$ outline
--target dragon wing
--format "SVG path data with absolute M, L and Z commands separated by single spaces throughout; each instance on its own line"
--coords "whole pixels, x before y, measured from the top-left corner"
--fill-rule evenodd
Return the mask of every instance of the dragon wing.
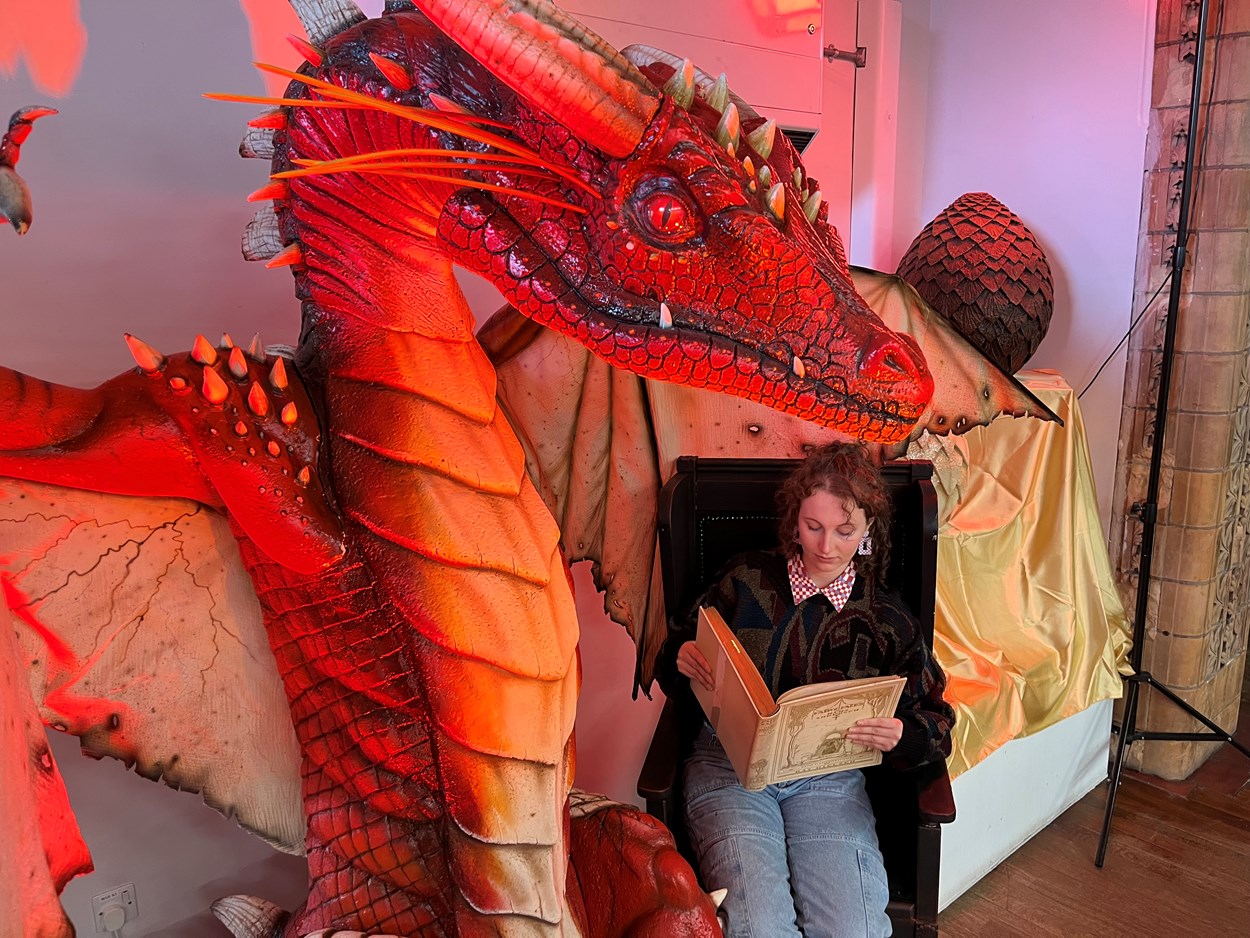
M 59 894 L 70 879 L 92 871 L 92 863 L 69 805 L 67 794 L 34 703 L 25 682 L 16 636 L 7 608 L 0 606 L 0 715 L 0 792 L 0 824 L 6 835 L 0 842 L 0 880 L 8 887 L 0 892 L 0 921 L 25 924 L 26 932 L 56 938 L 69 938 L 74 932 L 59 903 Z
M 105 495 L 0 477 L 0 579 L 15 628 L 19 668 L 44 723 L 80 737 L 85 755 L 118 758 L 147 778 L 201 794 L 205 802 L 285 852 L 301 853 L 305 823 L 299 799 L 299 755 L 286 701 L 263 625 L 259 605 L 225 517 L 192 501 Z
M 660 586 L 656 529 L 659 492 L 679 455 L 738 457 L 798 457 L 808 448 L 847 436 L 744 399 L 665 382 L 655 382 L 615 369 L 574 341 L 535 325 L 509 306 L 498 311 L 478 332 L 478 339 L 497 368 L 499 399 L 526 451 L 529 472 L 560 525 L 568 561 L 592 560 L 596 585 L 605 592 L 606 614 L 627 629 L 637 648 L 636 686 L 651 687 L 654 659 L 668 632 Z M 1058 419 L 1038 398 L 994 366 L 897 276 L 852 267 L 854 286 L 889 328 L 910 334 L 920 345 L 935 379 L 935 395 L 912 433 L 961 433 L 1003 414 Z

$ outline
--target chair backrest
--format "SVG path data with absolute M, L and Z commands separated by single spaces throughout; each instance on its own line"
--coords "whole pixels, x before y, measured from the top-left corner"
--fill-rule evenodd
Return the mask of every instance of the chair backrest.
M 669 616 L 685 615 L 702 591 L 733 556 L 746 550 L 777 545 L 776 489 L 799 461 L 681 457 L 660 496 L 659 540 L 666 609 Z M 937 887 L 941 831 L 936 824 L 920 825 L 917 786 L 933 774 L 945 775 L 944 763 L 933 763 L 914 773 L 897 772 L 885 764 L 864 771 L 877 822 L 877 832 L 891 890 L 889 911 L 896 935 L 936 934 Z M 931 648 L 933 634 L 938 523 L 936 495 L 931 481 L 932 467 L 927 461 L 897 461 L 882 469 L 892 496 L 891 559 L 887 579 L 916 616 Z M 701 710 L 687 689 L 669 701 L 674 710 L 677 749 L 684 753 L 702 721 Z M 922 932 L 916 922 L 922 905 L 930 928 Z M 670 804 L 666 816 L 680 817 L 680 809 Z M 678 843 L 685 846 L 684 831 L 674 831 Z
M 778 513 L 775 497 L 779 485 L 800 461 L 791 459 L 727 459 L 684 456 L 677 460 L 675 473 L 662 490 L 659 506 L 659 538 L 666 610 L 669 617 L 683 615 L 730 558 L 746 550 L 776 546 Z M 921 624 L 931 646 L 936 578 L 937 532 L 937 502 L 931 480 L 932 466 L 926 461 L 901 461 L 888 464 L 882 470 L 892 496 L 891 557 L 887 583 L 901 595 Z

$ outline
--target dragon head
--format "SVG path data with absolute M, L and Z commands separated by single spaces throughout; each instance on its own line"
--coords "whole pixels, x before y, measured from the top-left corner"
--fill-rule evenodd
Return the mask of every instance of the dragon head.
M 380 19 L 367 20 L 342 0 L 294 1 L 309 31 L 306 59 L 279 111 L 258 126 L 274 130 L 277 187 L 262 191 L 276 200 L 282 262 L 299 263 L 306 297 L 320 308 L 373 289 L 354 278 L 366 269 L 375 283 L 386 257 L 441 257 L 485 276 L 524 314 L 580 341 L 609 362 L 640 374 L 747 397 L 860 438 L 890 442 L 906 437 L 932 396 L 933 382 L 919 348 L 909 337 L 888 330 L 852 287 L 843 250 L 817 186 L 784 136 L 727 88 L 685 62 L 644 46 L 618 52 L 545 0 L 390 2 Z M 355 239 L 353 268 L 319 274 L 342 241 Z M 310 214 L 337 215 L 340 227 L 328 237 L 311 234 Z M 255 239 L 274 245 L 272 229 Z

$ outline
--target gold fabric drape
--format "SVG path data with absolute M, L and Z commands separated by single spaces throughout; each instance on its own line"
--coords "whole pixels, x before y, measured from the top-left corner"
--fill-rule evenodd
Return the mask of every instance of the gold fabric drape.
M 950 679 L 947 697 L 958 713 L 950 774 L 958 775 L 1013 738 L 1033 734 L 1103 699 L 1120 696 L 1129 642 L 1126 614 L 1113 581 L 1097 503 L 1084 428 L 1074 392 L 1059 374 L 1039 371 L 1021 373 L 1020 379 L 1064 420 L 1064 427 L 1034 420 L 1002 418 L 957 438 L 923 440 L 911 453 L 934 459 L 941 514 L 934 652 Z

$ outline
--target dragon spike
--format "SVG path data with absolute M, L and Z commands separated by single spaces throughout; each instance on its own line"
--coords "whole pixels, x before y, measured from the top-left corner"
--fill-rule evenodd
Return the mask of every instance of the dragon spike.
M 311 474 L 308 466 L 303 466 L 296 475 L 296 481 L 302 486 L 307 486 L 309 483 L 311 478 Z
M 266 203 L 255 215 L 245 228 L 242 240 L 242 252 L 246 260 L 251 261 L 270 260 L 282 250 L 282 238 L 279 228 L 279 220 L 272 203 Z
M 674 102 L 684 110 L 688 110 L 694 100 L 694 69 L 693 62 L 687 57 L 675 71 L 662 90 L 664 94 L 672 98 Z
M 218 354 L 216 350 L 208 340 L 201 334 L 196 336 L 190 355 L 193 360 L 205 366 L 211 366 L 215 365 L 218 359 Z
M 278 391 L 283 391 L 289 386 L 289 381 L 283 357 L 277 357 L 271 371 L 268 379 L 271 386 Z
M 235 348 L 235 344 L 232 338 L 228 332 L 223 332 L 218 344 L 219 348 L 230 349 Z
M 747 142 L 762 158 L 767 159 L 770 155 L 774 142 L 777 125 L 775 119 L 770 119 L 758 126 L 748 135 Z
M 235 938 L 266 938 L 280 932 L 289 917 L 288 913 L 275 904 L 253 896 L 236 895 L 219 899 L 211 904 L 211 909 L 214 915 L 230 932 Z
M 743 158 L 742 163 L 744 170 L 748 177 L 754 177 L 755 173 L 754 165 L 749 155 Z
M 301 246 L 297 243 L 293 243 L 285 248 L 266 262 L 266 267 L 272 269 L 284 266 L 290 266 L 302 263 L 303 259 L 303 252 Z
M 705 102 L 718 112 L 723 112 L 729 101 L 729 87 L 726 72 L 721 72 L 715 83 L 705 96 Z
M 766 164 L 761 166 L 758 173 L 758 177 L 761 184 L 766 187 L 772 187 L 772 172 L 770 167 Z
M 610 45 L 547 0 L 495 0 L 489 4 L 474 0 L 418 0 L 417 5 L 426 17 L 471 55 L 476 50 L 493 50 L 489 55 L 479 51 L 482 64 L 526 101 L 567 126 L 577 128 L 578 136 L 609 156 L 621 158 L 634 151 L 660 105 L 660 93 L 633 64 Z
M 290 0 L 292 7 L 302 23 L 309 39 L 313 44 L 321 45 L 334 36 L 364 20 L 365 16 L 352 0 Z
M 280 455 L 281 449 L 278 443 L 274 440 L 270 440 L 267 444 L 266 449 L 269 454 L 274 457 L 278 457 Z M 255 389 L 259 385 L 254 385 Z M 249 404 L 250 402 L 250 394 L 249 396 Z
M 715 132 L 717 142 L 732 153 L 737 146 L 740 129 L 740 120 L 736 104 L 728 102 L 723 111 Z
M 806 367 L 803 361 L 799 356 L 795 355 L 792 362 L 792 371 L 801 379 L 806 377 Z
M 319 67 L 324 63 L 324 52 L 303 38 L 294 34 L 288 33 L 286 39 L 297 52 L 314 67 Z
M 246 352 L 249 358 L 259 363 L 264 363 L 266 359 L 264 347 L 258 332 L 253 335 Z
M 171 390 L 180 393 L 186 391 L 188 387 L 188 383 L 183 377 L 176 376 L 169 379 L 169 386 Z
M 203 378 L 201 388 L 201 393 L 211 404 L 221 405 L 229 396 L 229 388 L 221 377 L 211 366 L 205 366 L 203 370 Z
M 377 69 L 390 84 L 399 91 L 406 91 L 411 90 L 413 83 L 412 79 L 405 68 L 392 60 L 375 53 L 370 52 L 369 57 Z
M 282 409 L 280 413 L 280 418 L 283 424 L 290 426 L 295 424 L 298 419 L 298 410 L 293 402 L 288 402 Z
M 673 320 L 671 312 L 666 303 L 660 302 L 658 324 L 661 329 L 671 329 L 673 326 Z
M 228 358 L 228 368 L 232 375 L 239 379 L 243 379 L 247 377 L 249 372 L 248 366 L 242 349 L 236 346 L 232 346 Z
M 265 417 L 269 411 L 269 400 L 259 382 L 253 380 L 247 396 L 247 402 L 250 410 L 259 417 Z
M 809 222 L 814 224 L 816 220 L 822 200 L 822 192 L 818 189 L 811 192 L 803 204 L 803 211 Z
M 125 333 L 124 338 L 134 359 L 142 371 L 147 374 L 154 374 L 160 371 L 166 361 L 165 357 L 154 348 L 131 334 Z
M 784 185 L 779 182 L 771 186 L 765 198 L 766 203 L 769 210 L 779 221 L 783 221 L 785 216 L 785 198 Z
M 282 180 L 277 180 L 269 183 L 251 193 L 247 198 L 248 203 L 261 201 L 285 199 L 289 196 L 289 183 Z
M 274 108 L 266 111 L 248 121 L 248 128 L 274 130 L 286 129 L 288 118 L 286 112 L 279 108 Z
M 803 171 L 801 166 L 796 166 L 793 173 L 793 181 L 796 189 L 802 190 L 804 186 L 804 180 Z
M 438 110 L 447 113 L 469 114 L 472 113 L 451 99 L 434 92 L 428 92 L 429 103 Z

